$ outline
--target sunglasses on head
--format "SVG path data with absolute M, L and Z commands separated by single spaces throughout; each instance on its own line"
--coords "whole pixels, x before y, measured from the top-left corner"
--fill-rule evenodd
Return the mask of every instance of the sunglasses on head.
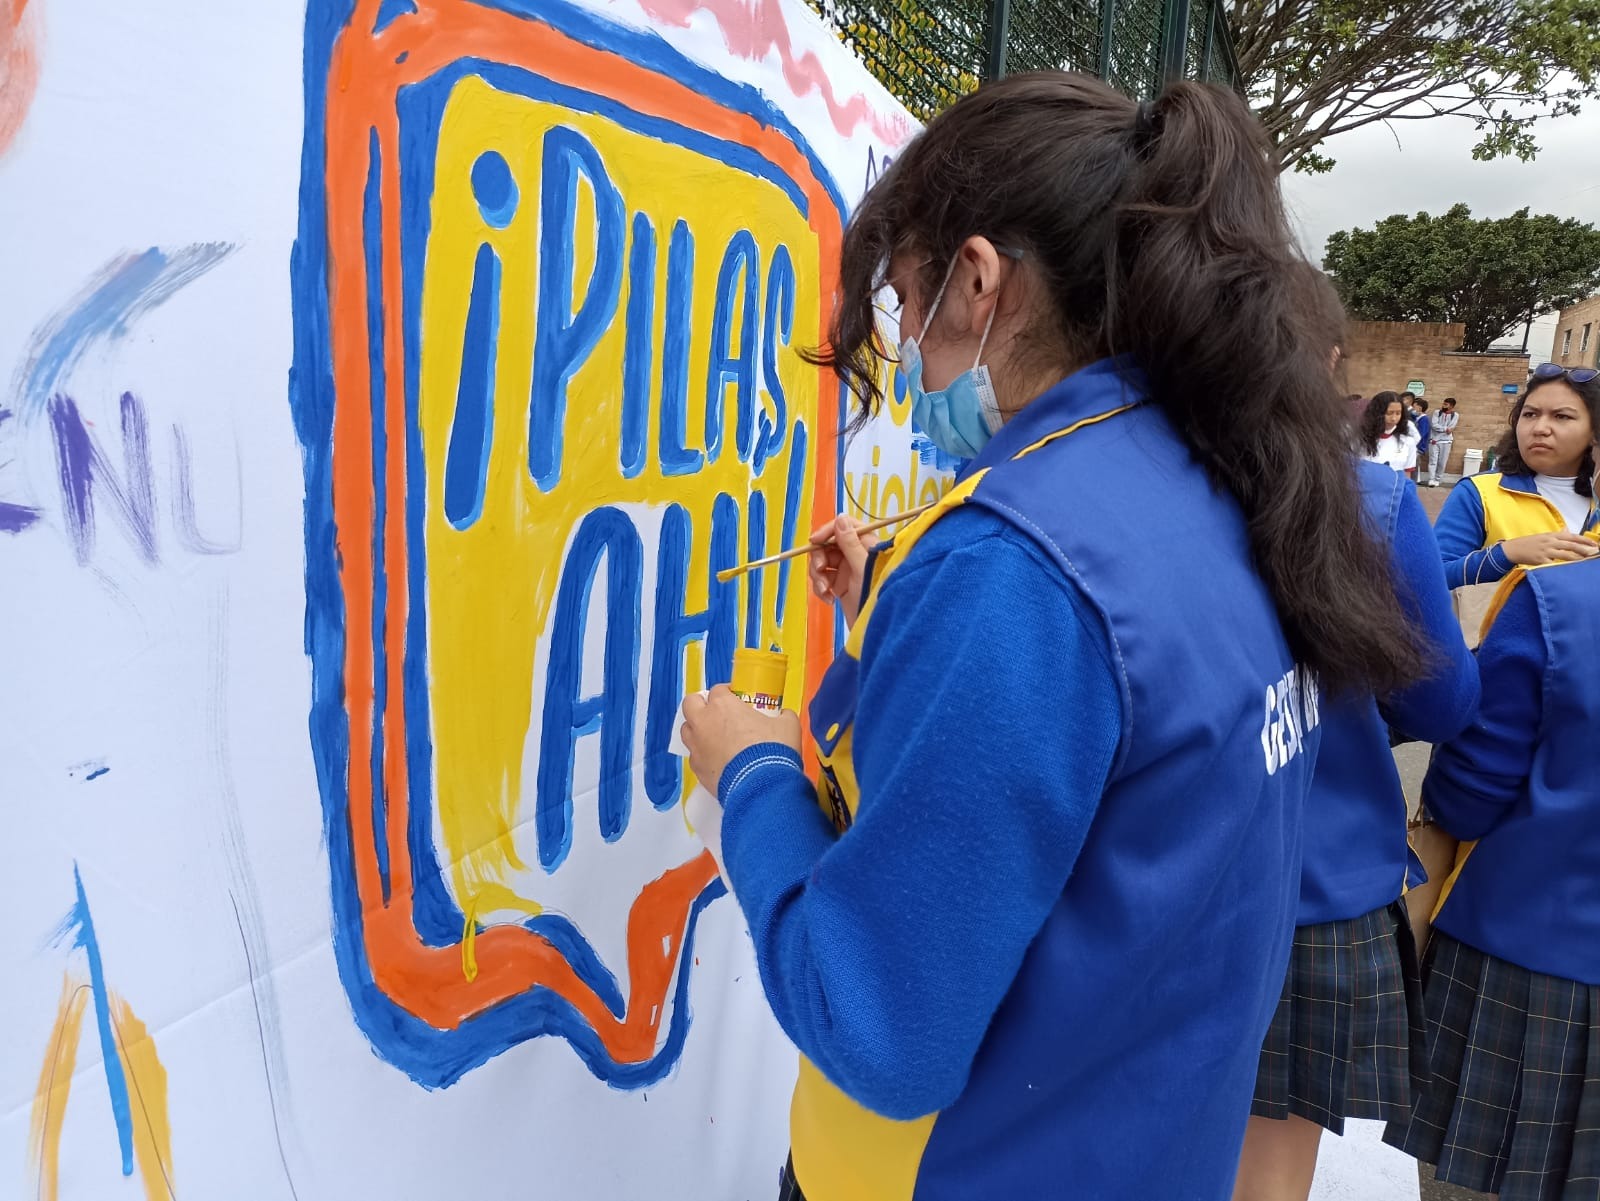
M 1534 369 L 1531 374 L 1531 378 L 1541 380 L 1552 380 L 1564 377 L 1574 384 L 1586 384 L 1600 377 L 1600 369 L 1585 367 L 1577 367 L 1569 368 L 1553 362 L 1547 362 Z

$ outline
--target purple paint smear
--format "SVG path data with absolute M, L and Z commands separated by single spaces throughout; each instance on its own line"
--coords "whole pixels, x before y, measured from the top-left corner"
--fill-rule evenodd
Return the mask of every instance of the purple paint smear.
M 74 368 L 92 348 L 107 348 L 126 338 L 137 321 L 226 258 L 237 248 L 232 243 L 197 243 L 172 251 L 152 247 L 144 252 L 121 255 L 104 265 L 69 303 L 35 330 L 13 382 L 21 418 L 26 421 L 40 414 L 55 391 L 66 384 Z
M 226 541 L 210 539 L 199 530 L 193 487 L 193 473 L 192 457 L 186 434 L 175 422 L 171 428 L 173 447 L 174 517 L 179 540 L 187 549 L 197 554 L 216 555 L 235 553 L 242 548 L 243 502 L 242 472 L 236 467 L 235 479 L 238 486 L 238 521 L 236 529 Z
M 32 526 L 39 518 L 39 511 L 33 507 L 0 500 L 0 533 L 18 533 Z
M 39 511 L 31 506 L 0 500 L 0 533 L 18 533 L 34 524 L 39 519 Z M 0 425 L 13 416 L 12 410 L 0 406 Z
M 142 404 L 130 393 L 122 394 L 120 406 L 125 471 L 120 481 L 108 456 L 88 432 L 73 398 L 63 395 L 53 396 L 47 406 L 55 448 L 63 510 L 79 564 L 87 564 L 94 541 L 94 496 L 99 490 L 111 501 L 143 557 L 149 564 L 157 561 L 154 484 L 148 442 L 148 424 Z

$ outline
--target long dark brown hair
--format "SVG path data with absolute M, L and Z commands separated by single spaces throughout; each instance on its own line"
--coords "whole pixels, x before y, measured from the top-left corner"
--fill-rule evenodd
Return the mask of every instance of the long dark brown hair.
M 1561 380 L 1578 393 L 1587 408 L 1593 430 L 1600 434 L 1600 376 L 1581 385 L 1563 377 L 1548 380 L 1535 377 L 1530 380 L 1527 387 L 1514 403 L 1509 415 L 1508 425 L 1495 449 L 1495 470 L 1510 475 L 1533 474 L 1522 459 L 1516 430 L 1528 397 L 1543 385 Z M 1597 468 L 1592 444 L 1586 451 L 1577 473 L 1573 488 L 1578 495 L 1593 497 L 1593 477 Z
M 1256 567 L 1269 588 L 1292 653 L 1332 688 L 1389 692 L 1423 673 L 1423 653 L 1402 620 L 1386 551 L 1367 533 L 1351 461 L 1328 448 L 1349 445 L 1344 400 L 1329 361 L 1342 321 L 1321 277 L 1298 256 L 1285 218 L 1271 145 L 1241 98 L 1221 87 L 1178 82 L 1143 109 L 1099 81 L 1066 72 L 1015 75 L 981 88 L 935 118 L 868 193 L 846 231 L 841 262 L 841 294 L 821 361 L 835 367 L 869 416 L 881 405 L 874 299 L 890 256 L 903 251 L 928 260 L 914 284 L 926 301 L 959 248 L 973 234 L 1023 249 L 1052 301 L 1047 327 L 1030 331 L 1031 340 L 1080 365 L 1120 352 L 1132 354 L 1149 376 L 1153 394 L 1217 485 L 1231 491 L 1244 512 Z
M 1401 404 L 1401 418 L 1394 431 L 1395 436 L 1399 436 L 1410 426 L 1410 418 L 1406 415 L 1401 395 L 1392 390 L 1375 393 L 1367 403 L 1359 432 L 1359 441 L 1365 454 L 1371 456 L 1377 453 L 1379 442 L 1384 433 L 1387 410 L 1390 404 Z

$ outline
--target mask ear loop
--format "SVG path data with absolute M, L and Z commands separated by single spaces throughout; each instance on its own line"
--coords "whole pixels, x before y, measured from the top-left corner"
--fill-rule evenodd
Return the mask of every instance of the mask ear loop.
M 953 277 L 954 270 L 959 260 L 959 256 L 953 257 L 934 299 L 917 339 L 919 348 L 928 331 L 941 303 L 950 281 Z
M 974 361 L 972 369 L 975 369 L 981 365 L 985 346 L 998 312 L 998 298 L 986 323 Z

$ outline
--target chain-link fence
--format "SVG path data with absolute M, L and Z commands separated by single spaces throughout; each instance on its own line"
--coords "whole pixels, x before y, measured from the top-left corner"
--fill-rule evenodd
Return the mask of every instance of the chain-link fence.
M 917 117 L 924 121 L 987 78 L 1024 70 L 1062 68 L 1097 74 L 1128 94 L 1141 97 L 1157 92 L 1164 80 L 1180 76 L 1233 84 L 1237 78 L 1222 0 L 808 0 L 876 77 Z

